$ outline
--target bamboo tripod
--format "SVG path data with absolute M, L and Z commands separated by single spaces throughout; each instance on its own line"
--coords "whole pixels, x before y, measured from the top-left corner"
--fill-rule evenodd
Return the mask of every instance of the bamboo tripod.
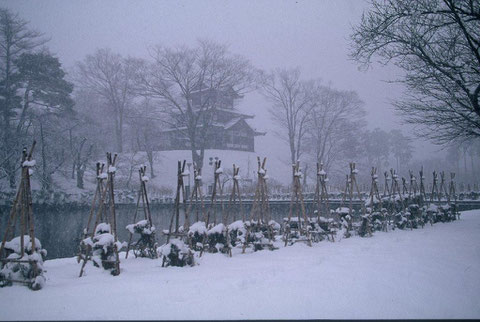
M 424 203 L 427 202 L 425 186 L 425 178 L 423 170 L 423 166 L 419 172 L 420 180 L 419 191 L 421 204 L 419 205 L 423 206 Z
M 358 171 L 354 162 L 349 163 L 350 170 L 350 174 L 346 176 L 346 184 L 344 194 L 342 198 L 341 206 L 342 208 L 345 203 L 348 194 L 349 202 L 349 211 L 347 221 L 347 231 L 345 235 L 347 238 L 351 236 L 350 232 L 353 227 L 353 198 L 354 188 L 357 190 L 358 197 L 361 202 L 362 200 L 361 194 L 356 180 L 356 175 Z M 365 204 L 362 202 L 362 210 L 364 216 L 365 214 Z
M 449 199 L 448 201 L 450 205 L 451 201 L 452 195 L 454 199 L 454 203 L 455 215 L 457 219 L 460 219 L 460 212 L 458 212 L 457 200 L 456 189 L 456 185 L 454 180 L 455 178 L 455 173 L 451 172 L 453 173 L 450 173 L 449 192 L 448 197 L 449 195 Z
M 398 175 L 397 175 L 395 170 L 391 169 L 390 170 L 391 176 L 392 178 L 391 195 L 394 199 L 396 193 L 398 196 L 403 213 L 407 212 L 406 211 L 404 200 L 400 186 L 398 180 Z M 397 218 L 394 214 L 394 226 L 396 226 L 397 222 Z M 393 211 L 396 211 L 395 202 L 395 198 L 394 200 L 393 207 Z M 410 223 L 411 225 L 411 229 L 413 229 L 412 223 Z
M 222 209 L 223 207 L 222 192 L 222 188 L 220 180 L 220 176 L 223 172 L 223 168 L 221 166 L 221 160 L 216 160 L 214 164 L 214 183 L 212 191 L 210 207 L 207 213 L 206 224 L 207 229 L 210 222 L 211 214 L 213 218 L 213 225 L 216 225 L 216 219 L 217 205 L 218 199 L 217 192 L 220 191 L 220 202 Z
M 440 200 L 440 193 L 438 187 L 438 175 L 436 171 L 433 171 L 433 178 L 432 189 L 430 199 L 430 203 L 433 203 L 434 201 L 435 196 L 437 196 L 439 202 Z
M 418 186 L 417 184 L 417 180 L 412 171 L 409 171 L 410 180 L 409 191 L 409 197 L 416 197 L 417 195 Z
M 102 191 L 101 182 L 97 186 L 101 192 L 98 209 L 96 215 L 95 224 L 92 232 L 92 236 L 95 237 L 97 227 L 102 219 L 105 223 L 111 225 L 111 232 L 114 238 L 113 248 L 114 260 L 102 260 L 102 264 L 108 264 L 113 266 L 112 275 L 120 275 L 120 267 L 119 250 L 117 246 L 118 239 L 116 227 L 116 214 L 115 209 L 114 186 L 114 178 L 116 171 L 115 165 L 117 157 L 117 153 L 112 157 L 112 153 L 107 153 L 107 181 L 105 186 Z M 86 254 L 82 257 L 83 261 L 80 272 L 79 277 L 82 277 L 86 265 L 88 261 L 92 256 L 92 246 L 88 243 Z M 101 171 L 97 178 L 104 179 L 105 175 Z M 109 209 L 110 216 L 108 215 L 107 208 L 107 204 Z M 88 227 L 87 225 L 86 233 L 88 234 Z M 97 174 L 99 167 L 97 163 Z M 103 165 L 99 168 L 103 170 Z
M 239 183 L 240 178 L 239 173 L 240 168 L 233 164 L 232 186 L 232 190 L 230 196 L 227 208 L 227 210 L 224 222 L 227 223 L 229 218 L 232 213 L 232 211 L 235 206 L 239 206 L 239 211 L 241 215 L 242 221 L 245 222 L 245 217 L 240 190 Z M 233 210 L 233 221 L 237 221 L 237 212 Z M 238 205 L 237 203 L 238 200 Z
M 402 193 L 404 197 L 407 193 L 408 195 L 408 188 L 406 178 L 402 177 Z
M 211 216 L 212 214 L 213 220 L 213 226 L 217 225 L 216 224 L 216 217 L 218 197 L 217 194 L 217 188 L 220 193 L 221 198 L 222 196 L 222 188 L 220 180 L 220 176 L 223 172 L 223 168 L 221 166 L 221 160 L 215 160 L 214 166 L 213 171 L 214 169 L 214 181 L 210 203 L 210 207 L 207 213 L 205 225 L 207 230 L 206 234 L 204 236 L 202 244 L 203 245 L 199 256 L 201 257 L 205 249 L 205 246 L 208 240 L 208 232 Z M 223 202 L 222 198 L 220 199 L 221 207 L 223 211 Z M 231 257 L 231 250 L 232 249 L 228 248 L 228 252 Z M 228 237 L 228 231 L 227 234 Z
M 292 165 L 292 194 L 289 213 L 285 228 L 284 238 L 285 246 L 290 242 L 292 244 L 299 241 L 306 242 L 308 246 L 312 246 L 310 230 L 310 223 L 306 213 L 304 201 L 300 179 L 302 175 L 299 160 L 296 163 Z M 294 207 L 297 218 L 297 225 L 292 225 L 291 221 L 294 210 Z M 299 239 L 293 240 L 292 236 L 295 232 Z M 305 236 L 302 239 L 301 236 Z
M 384 188 L 383 197 L 390 197 L 390 186 L 389 188 L 390 183 L 388 182 L 392 179 L 389 176 L 387 171 L 385 171 L 384 174 Z
M 374 199 L 376 198 L 378 201 L 379 209 L 377 209 L 380 214 L 381 214 L 382 224 L 382 231 L 388 231 L 387 226 L 387 219 L 383 211 L 382 199 L 380 196 L 378 188 L 378 181 L 377 168 L 373 167 L 372 166 L 371 175 L 371 183 L 370 196 L 369 194 L 370 202 L 371 212 L 373 215 L 374 209 L 374 203 L 375 205 Z M 371 235 L 371 229 L 367 232 Z
M 450 199 L 449 194 L 447 190 L 447 186 L 445 180 L 445 172 L 444 171 L 440 172 L 440 179 L 439 194 L 438 198 L 440 203 L 442 198 L 442 192 L 443 194 L 444 192 L 448 202 L 448 204 Z
M 201 211 L 201 218 L 205 221 L 205 208 L 203 196 L 202 191 L 202 183 L 201 168 L 197 168 L 194 163 L 194 186 L 191 192 L 190 201 L 188 209 L 188 213 L 190 215 L 193 204 L 195 204 L 195 221 L 197 222 L 200 220 L 199 211 Z M 200 208 L 199 206 L 200 203 Z
M 187 210 L 188 218 L 191 213 L 193 204 L 195 204 L 195 222 L 199 222 L 200 218 L 199 211 L 201 211 L 201 216 L 202 220 L 206 221 L 206 217 L 205 210 L 204 200 L 202 192 L 202 183 L 201 168 L 197 168 L 194 162 L 194 184 L 192 192 L 191 190 L 190 202 Z M 190 246 L 191 249 L 197 250 L 198 246 L 193 240 L 194 236 L 190 235 L 190 231 L 186 231 L 187 235 L 187 242 Z M 203 240 L 207 237 L 202 235 L 202 243 L 201 247 L 203 248 Z
M 334 241 L 334 232 L 332 228 L 330 211 L 327 187 L 326 185 L 328 181 L 327 174 L 323 168 L 323 163 L 317 163 L 317 176 L 315 193 L 314 198 L 314 202 L 317 206 L 316 213 L 317 211 L 317 222 L 320 226 L 322 223 L 322 214 L 324 214 L 328 222 L 325 230 L 325 234 L 329 240 Z
M 181 238 L 186 237 L 185 231 L 189 232 L 188 231 L 189 225 L 188 213 L 186 207 L 186 195 L 184 181 L 184 177 L 188 175 L 185 171 L 186 160 L 183 160 L 183 164 L 181 161 L 178 161 L 177 166 L 177 185 L 175 201 L 174 212 L 171 218 L 168 233 L 164 233 L 164 235 L 167 235 L 167 244 L 168 244 L 172 236 Z M 185 216 L 185 220 L 183 230 L 184 231 L 180 230 L 180 212 L 181 204 L 184 211 Z M 175 226 L 174 230 L 172 230 L 174 221 L 175 222 Z
M 32 155 L 37 141 L 33 141 L 32 145 L 28 153 L 25 147 L 22 152 L 21 171 L 21 178 L 14 202 L 10 211 L 9 217 L 0 248 L 0 259 L 1 267 L 10 262 L 21 263 L 29 263 L 32 267 L 33 275 L 30 281 L 15 280 L 6 278 L 9 282 L 16 282 L 26 284 L 31 287 L 34 283 L 36 278 L 39 274 L 39 270 L 37 264 L 37 260 L 27 259 L 23 259 L 25 255 L 25 236 L 28 229 L 28 235 L 30 239 L 32 254 L 36 249 L 36 245 L 34 225 L 34 218 L 32 204 L 32 199 L 30 178 L 31 174 L 29 169 L 36 164 L 32 159 Z M 20 221 L 20 258 L 10 259 L 5 248 L 6 240 L 13 238 L 15 234 L 17 219 Z
M 233 164 L 232 181 L 232 189 L 229 200 L 228 204 L 227 209 L 224 216 L 224 224 L 228 223 L 230 216 L 233 212 L 233 222 L 237 221 L 237 211 L 233 211 L 234 208 L 240 207 L 239 208 L 243 224 L 245 221 L 245 216 L 243 208 L 242 201 L 239 184 L 240 177 L 239 172 L 240 168 Z M 228 245 L 228 253 L 230 257 L 232 256 L 231 245 L 231 238 L 228 225 L 226 225 L 226 238 Z
M 245 253 L 246 248 L 250 242 L 252 236 L 256 232 L 266 230 L 270 243 L 274 240 L 274 233 L 270 223 L 271 218 L 268 193 L 267 181 L 268 175 L 267 176 L 266 162 L 267 158 L 265 157 L 261 163 L 260 157 L 257 156 L 257 183 L 252 208 L 247 226 L 245 241 L 243 246 L 242 253 Z M 260 242 L 261 247 L 268 246 L 272 251 L 274 247 L 270 244 L 264 244 Z
M 148 178 L 146 175 L 146 166 L 142 166 L 139 170 L 140 189 L 139 189 L 135 211 L 133 220 L 133 224 L 136 224 L 137 216 L 140 209 L 143 210 L 144 216 L 144 220 L 146 220 L 148 224 L 148 228 L 152 231 L 151 232 L 148 237 L 143 235 L 140 240 L 135 244 L 134 253 L 136 258 L 138 253 L 144 257 L 157 258 L 158 256 L 156 249 L 157 244 L 155 240 L 155 234 L 150 208 L 146 185 Z M 129 237 L 126 254 L 125 258 L 127 259 L 129 254 L 130 247 L 132 246 L 132 241 L 133 233 L 129 230 Z M 147 240 L 143 239 L 146 237 Z
M 87 224 L 86 228 L 82 231 L 82 237 L 79 247 L 79 252 L 77 257 L 77 261 L 79 264 L 81 260 L 85 258 L 89 250 L 88 246 L 84 243 L 82 241 L 90 236 L 94 233 L 89 230 L 94 213 L 98 215 L 98 211 L 102 205 L 102 200 L 103 192 L 105 188 L 104 183 L 105 179 L 109 176 L 104 171 L 105 163 L 96 162 L 96 183 L 97 181 L 95 192 L 90 210 Z M 95 223 L 92 229 L 95 229 L 99 222 L 106 220 L 103 211 L 96 218 Z

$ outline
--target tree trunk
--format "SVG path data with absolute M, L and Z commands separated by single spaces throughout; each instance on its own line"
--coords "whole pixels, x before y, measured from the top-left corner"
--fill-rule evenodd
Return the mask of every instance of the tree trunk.
M 146 149 L 147 157 L 150 167 L 150 176 L 152 179 L 155 178 L 154 169 L 154 158 L 153 151 L 148 148 Z
M 40 134 L 41 148 L 42 168 L 42 179 L 43 177 L 42 184 L 42 190 L 49 190 L 51 183 L 51 178 L 47 170 L 47 164 L 45 148 L 44 136 L 43 127 L 42 121 L 40 121 Z
M 80 166 L 81 167 L 77 167 L 77 178 L 76 183 L 77 181 L 77 187 L 81 189 L 84 189 L 84 181 L 83 179 L 85 170 Z

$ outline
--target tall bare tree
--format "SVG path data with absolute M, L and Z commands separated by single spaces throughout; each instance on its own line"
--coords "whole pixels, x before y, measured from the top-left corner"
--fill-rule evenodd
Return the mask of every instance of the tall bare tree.
M 111 119 L 113 119 L 114 125 L 116 148 L 117 152 L 123 152 L 123 135 L 125 115 L 132 102 L 136 96 L 135 85 L 135 76 L 136 72 L 139 67 L 140 61 L 132 58 L 123 58 L 121 55 L 113 53 L 110 49 L 99 49 L 92 55 L 87 55 L 84 61 L 77 63 L 77 68 L 76 81 L 79 87 L 89 90 L 97 94 L 99 98 L 103 100 L 109 108 L 111 112 Z
M 480 136 L 480 2 L 476 0 L 421 0 L 417 1 L 397 0 L 375 1 L 371 2 L 371 8 L 363 15 L 360 25 L 354 29 L 352 36 L 352 57 L 362 63 L 369 65 L 374 56 L 379 56 L 383 63 L 393 63 L 405 71 L 405 76 L 397 81 L 406 85 L 407 90 L 404 98 L 397 101 L 395 107 L 407 122 L 423 126 L 418 134 L 425 136 L 440 144 Z
M 412 158 L 413 153 L 414 149 L 411 143 L 412 141 L 411 139 L 403 134 L 401 130 L 396 129 L 392 129 L 389 134 L 390 134 L 390 145 L 392 154 L 395 159 L 396 163 L 396 168 L 398 171 L 407 170 L 408 164 Z
M 330 87 L 322 86 L 318 86 L 314 92 L 314 99 L 315 103 L 314 107 L 309 114 L 309 121 L 306 128 L 305 148 L 313 158 L 315 162 L 323 162 L 325 169 L 330 170 L 331 166 L 346 158 L 351 157 L 352 145 L 348 144 L 353 138 L 358 137 L 360 132 L 365 125 L 363 103 L 358 96 L 356 92 L 336 90 Z
M 193 107 L 192 97 L 194 93 L 205 90 L 215 95 L 233 91 L 235 95 L 240 95 L 251 89 L 255 83 L 255 71 L 248 60 L 240 56 L 231 54 L 228 50 L 227 46 L 202 39 L 195 48 L 182 47 L 174 48 L 169 48 L 158 46 L 150 51 L 154 62 L 146 65 L 144 71 L 138 75 L 142 88 L 142 93 L 157 100 L 164 113 L 169 117 L 164 119 L 169 122 L 169 127 L 175 127 L 184 134 L 189 143 L 193 160 L 200 168 L 203 164 L 204 153 L 215 111 L 220 105 L 218 100 L 210 96 L 202 100 L 199 107 Z
M 306 126 L 310 116 L 309 114 L 315 106 L 314 93 L 315 82 L 311 81 L 308 82 L 301 80 L 300 70 L 297 68 L 288 70 L 276 70 L 265 77 L 262 83 L 262 91 L 265 97 L 270 101 L 272 105 L 269 111 L 273 119 L 281 128 L 283 132 L 283 137 L 289 145 L 291 161 L 293 165 L 299 159 L 303 152 L 302 147 L 303 140 L 306 134 Z

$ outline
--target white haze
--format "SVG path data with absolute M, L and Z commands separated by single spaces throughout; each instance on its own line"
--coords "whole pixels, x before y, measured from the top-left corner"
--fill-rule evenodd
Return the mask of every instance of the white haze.
M 148 58 L 148 47 L 158 44 L 169 46 L 182 45 L 194 45 L 197 39 L 206 38 L 229 44 L 231 51 L 249 58 L 255 66 L 267 70 L 300 66 L 304 78 L 320 78 L 326 84 L 330 83 L 338 89 L 357 91 L 365 104 L 369 129 L 379 127 L 387 131 L 392 128 L 400 128 L 406 135 L 411 135 L 412 128 L 401 124 L 401 120 L 395 116 L 391 100 L 402 95 L 402 86 L 385 82 L 399 77 L 401 71 L 393 66 L 374 66 L 366 71 L 360 71 L 356 63 L 348 59 L 348 39 L 352 26 L 358 23 L 364 10 L 368 8 L 368 3 L 360 0 L 340 1 L 140 1 L 94 1 L 88 0 L 76 1 L 54 0 L 32 1 L 17 0 L 0 2 L 1 6 L 8 7 L 30 22 L 30 26 L 43 32 L 52 39 L 47 43 L 50 50 L 59 57 L 63 65 L 68 69 L 98 48 L 108 47 L 119 54 Z M 283 158 L 288 153 L 287 146 L 278 140 L 268 113 L 268 104 L 259 93 L 247 94 L 240 107 L 244 112 L 257 115 L 253 123 L 259 130 L 268 132 L 267 136 L 257 139 L 256 152 Z M 432 152 L 438 153 L 440 148 L 416 139 L 414 159 L 422 159 Z

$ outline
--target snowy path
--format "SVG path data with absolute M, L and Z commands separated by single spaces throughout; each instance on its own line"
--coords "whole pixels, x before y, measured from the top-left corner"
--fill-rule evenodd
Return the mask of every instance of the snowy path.
M 130 259 L 121 261 L 122 273 L 117 278 L 93 267 L 87 267 L 87 276 L 77 278 L 80 267 L 73 258 L 45 261 L 49 276 L 44 290 L 34 292 L 23 286 L 0 288 L 0 319 L 207 319 L 298 318 L 480 318 L 480 209 L 463 213 L 460 221 L 444 224 L 440 223 L 413 231 L 378 232 L 371 238 L 353 238 L 334 243 L 322 242 L 311 248 L 301 244 L 271 252 L 264 251 L 227 258 L 219 254 L 208 254 L 199 260 L 200 265 L 190 268 L 161 268 L 161 260 Z

